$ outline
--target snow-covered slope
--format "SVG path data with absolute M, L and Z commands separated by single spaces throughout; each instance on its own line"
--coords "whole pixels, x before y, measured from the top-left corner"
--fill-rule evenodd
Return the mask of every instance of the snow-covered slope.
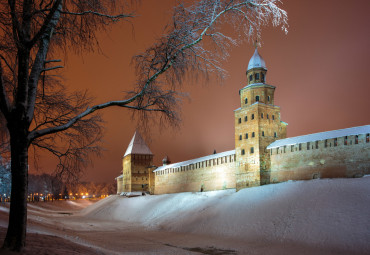
M 149 228 L 180 232 L 221 236 L 244 240 L 249 242 L 258 241 L 290 242 L 319 247 L 335 247 L 347 250 L 353 250 L 370 253 L 370 177 L 354 179 L 327 179 L 307 181 L 295 181 L 252 188 L 242 190 L 237 193 L 233 190 L 197 193 L 185 193 L 127 198 L 116 196 L 112 196 L 85 209 L 82 213 L 89 218 L 122 221 L 139 224 Z

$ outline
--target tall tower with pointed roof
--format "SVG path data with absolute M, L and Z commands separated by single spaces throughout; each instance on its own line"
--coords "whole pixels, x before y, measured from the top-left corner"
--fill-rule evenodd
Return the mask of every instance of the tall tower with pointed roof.
M 278 139 L 286 138 L 286 123 L 280 120 L 280 107 L 274 105 L 274 95 L 275 87 L 266 83 L 266 78 L 267 68 L 264 60 L 259 53 L 257 47 L 249 62 L 247 72 L 247 85 L 239 91 L 241 107 L 235 111 L 235 142 L 236 164 L 236 189 L 239 190 L 246 187 L 257 186 L 269 183 L 270 163 L 270 156 L 266 148 L 269 144 Z
M 123 157 L 123 168 L 122 173 L 117 182 L 122 187 L 117 187 L 118 193 L 125 192 L 145 192 L 150 190 L 149 183 L 150 185 L 150 175 L 149 177 L 150 168 L 153 164 L 153 155 L 151 151 L 138 131 L 136 131 L 130 142 L 128 147 Z

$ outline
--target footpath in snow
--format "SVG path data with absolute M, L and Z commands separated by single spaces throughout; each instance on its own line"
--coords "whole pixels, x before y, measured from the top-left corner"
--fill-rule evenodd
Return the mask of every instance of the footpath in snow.
M 344 250 L 366 254 L 370 254 L 370 176 L 352 179 L 326 179 L 306 181 L 292 181 L 252 188 L 244 189 L 238 192 L 230 190 L 196 193 L 185 193 L 148 196 L 129 198 L 118 196 L 112 196 L 88 207 L 81 212 L 81 216 L 102 221 L 117 221 L 137 224 L 152 230 L 158 230 L 206 235 L 237 239 L 248 242 L 276 242 L 299 243 L 306 246 L 323 247 Z

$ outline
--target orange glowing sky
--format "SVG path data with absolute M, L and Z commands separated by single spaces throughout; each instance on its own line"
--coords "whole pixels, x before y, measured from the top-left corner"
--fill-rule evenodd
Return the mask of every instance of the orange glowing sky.
M 370 65 L 370 0 L 349 1 L 345 0 L 283 0 L 283 7 L 289 14 L 289 32 L 286 36 L 279 28 L 265 27 L 262 34 L 262 46 L 259 50 L 268 68 L 267 83 L 276 86 L 275 97 L 275 104 L 281 107 L 281 120 L 288 123 L 288 137 L 330 130 L 370 124 L 370 85 L 369 81 Z M 183 103 L 181 127 L 175 130 L 161 130 L 156 126 L 151 129 L 151 140 L 149 146 L 155 157 L 155 165 L 160 165 L 164 156 L 168 155 L 173 162 L 186 160 L 211 154 L 215 148 L 217 152 L 234 149 L 234 110 L 240 107 L 238 90 L 246 85 L 245 71 L 254 50 L 252 43 L 245 43 L 232 49 L 230 58 L 223 65 L 230 75 L 221 86 L 212 78 L 208 84 L 193 82 L 184 86 L 183 90 L 190 93 L 191 100 Z M 131 57 L 152 44 L 161 34 L 162 28 L 169 20 L 175 0 L 143 0 L 137 8 L 138 17 L 134 18 L 131 23 L 125 22 L 113 26 L 110 32 L 101 36 L 100 45 L 103 54 L 92 53 L 81 56 L 69 55 L 65 63 L 64 75 L 70 89 L 88 89 L 98 103 L 110 100 L 121 99 L 121 93 L 131 89 L 135 80 Z M 103 111 L 106 130 L 104 140 L 105 151 L 102 157 L 94 159 L 94 164 L 86 169 L 86 180 L 111 182 L 120 174 L 122 157 L 136 129 L 136 123 L 130 119 L 131 114 L 128 110 L 113 108 Z M 51 158 L 43 156 L 40 171 L 46 172 L 55 167 Z

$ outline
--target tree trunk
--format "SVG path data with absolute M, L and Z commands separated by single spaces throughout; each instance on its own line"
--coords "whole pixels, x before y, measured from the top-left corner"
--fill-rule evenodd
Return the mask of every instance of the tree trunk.
M 3 246 L 3 248 L 14 251 L 20 251 L 25 247 L 27 219 L 27 204 L 28 182 L 28 143 L 26 133 L 28 132 L 16 132 L 10 134 L 11 156 L 11 170 L 12 176 L 11 199 L 9 217 L 9 223 L 6 237 Z

